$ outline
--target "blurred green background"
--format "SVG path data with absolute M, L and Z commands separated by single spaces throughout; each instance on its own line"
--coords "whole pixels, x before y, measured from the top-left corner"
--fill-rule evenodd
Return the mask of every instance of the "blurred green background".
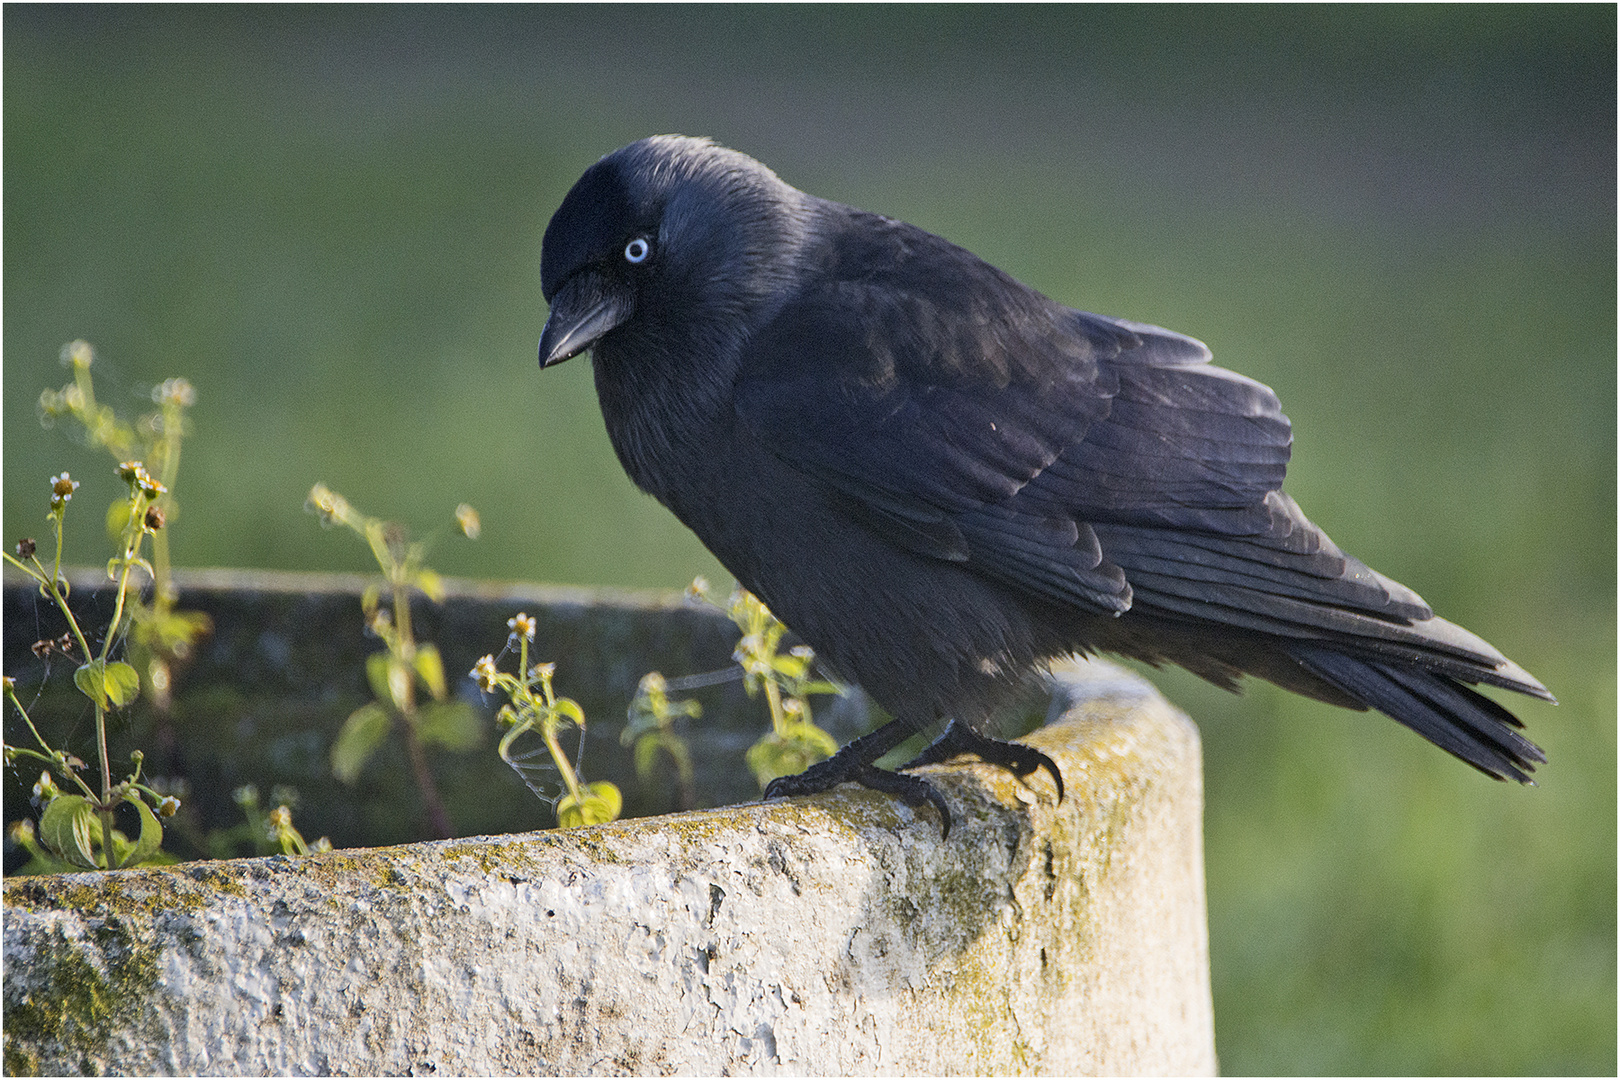
M 626 482 L 604 437 L 586 361 L 538 372 L 540 240 L 549 215 L 584 166 L 624 142 L 659 131 L 705 134 L 762 158 L 794 185 L 938 231 L 1070 305 L 1170 326 L 1210 342 L 1219 361 L 1274 386 L 1297 428 L 1289 490 L 1346 550 L 1420 591 L 1441 613 L 1487 637 L 1554 688 L 1563 704 L 1519 708 L 1551 759 L 1536 790 L 1494 785 L 1385 719 L 1318 706 L 1257 685 L 1235 698 L 1175 672 L 1154 679 L 1202 724 L 1206 745 L 1208 881 L 1219 1055 L 1227 1073 L 1596 1073 L 1616 1071 L 1615 8 L 1609 7 L 1050 8 L 7 8 L 4 12 L 4 526 L 7 539 L 38 532 L 51 473 L 72 469 L 93 522 L 118 487 L 106 460 L 36 421 L 39 390 L 67 382 L 58 347 L 79 336 L 96 345 L 99 395 L 130 416 L 162 378 L 184 374 L 199 390 L 172 536 L 177 564 L 366 570 L 363 547 L 304 513 L 306 491 L 323 479 L 364 509 L 430 528 L 465 499 L 483 512 L 484 539 L 441 547 L 436 566 L 454 575 L 670 587 L 722 570 L 670 516 Z M 80 528 L 69 554 L 85 564 L 108 557 L 99 528 Z

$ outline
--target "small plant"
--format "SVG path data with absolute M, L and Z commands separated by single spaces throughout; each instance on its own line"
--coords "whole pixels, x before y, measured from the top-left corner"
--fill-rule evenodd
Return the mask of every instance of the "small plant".
M 675 730 L 676 721 L 685 718 L 699 718 L 703 711 L 697 700 L 671 700 L 669 683 L 660 672 L 653 671 L 643 677 L 629 709 L 629 721 L 621 737 L 621 745 L 634 746 L 634 759 L 638 776 L 645 783 L 651 782 L 660 752 L 668 756 L 675 766 L 681 808 L 695 809 L 694 773 L 690 748 L 686 742 Z
M 344 525 L 366 540 L 386 580 L 365 590 L 361 600 L 367 628 L 384 642 L 385 649 L 367 659 L 367 674 L 375 699 L 348 716 L 330 753 L 334 776 L 350 785 L 393 727 L 403 735 L 415 782 L 425 805 L 432 833 L 439 838 L 449 838 L 454 833 L 427 759 L 425 748 L 433 744 L 455 752 L 475 748 L 483 737 L 477 714 L 467 703 L 450 699 L 440 652 L 433 644 L 416 642 L 411 624 L 410 596 L 416 589 L 438 604 L 445 595 L 441 577 L 425 565 L 428 541 L 412 541 L 402 525 L 365 515 L 324 484 L 316 484 L 307 501 L 325 526 Z M 475 539 L 479 531 L 478 515 L 465 503 L 456 509 L 455 519 L 463 535 Z M 381 592 L 386 585 L 391 600 L 385 606 Z M 418 690 L 426 690 L 428 702 L 418 701 Z
M 44 390 L 39 403 L 41 421 L 48 426 L 64 418 L 81 425 L 88 445 L 106 449 L 117 462 L 144 462 L 161 489 L 143 511 L 158 524 L 150 531 L 152 554 L 147 566 L 154 584 L 149 604 L 134 594 L 127 599 L 131 627 L 129 656 L 148 699 L 162 715 L 170 706 L 175 669 L 190 657 L 197 641 L 212 629 L 206 613 L 177 610 L 178 592 L 172 581 L 168 531 L 180 515 L 174 494 L 186 424 L 186 411 L 195 401 L 195 389 L 183 378 L 170 378 L 152 390 L 151 397 L 159 410 L 140 416 L 133 425 L 120 421 L 112 408 L 97 403 L 90 371 L 95 356 L 89 344 L 79 339 L 63 347 L 62 362 L 73 370 L 74 381 L 59 390 Z M 127 533 L 132 503 L 119 499 L 110 505 L 106 521 L 109 535 L 116 540 Z
M 308 855 L 332 850 L 330 839 L 323 837 L 312 843 L 307 843 L 292 821 L 292 809 L 298 801 L 298 792 L 284 785 L 277 785 L 270 793 L 271 808 L 267 811 L 261 803 L 259 791 L 254 784 L 246 784 L 234 790 L 231 796 L 243 813 L 244 823 L 227 828 L 210 830 L 205 841 L 210 858 L 225 859 L 239 856 L 242 845 L 247 845 L 251 855 Z
M 741 669 L 745 689 L 751 697 L 764 691 L 772 721 L 772 730 L 749 749 L 745 757 L 762 790 L 776 777 L 795 774 L 837 752 L 838 746 L 830 734 L 814 724 L 809 699 L 813 695 L 829 694 L 842 695 L 845 691 L 838 684 L 813 676 L 814 652 L 807 646 L 796 646 L 782 654 L 779 645 L 787 630 L 758 598 L 738 586 L 723 606 L 713 600 L 706 581 L 700 577 L 687 590 L 689 594 L 724 610 L 742 633 L 733 656 Z
M 43 656 L 56 652 L 83 660 L 74 673 L 74 684 L 93 705 L 100 780 L 98 791 L 80 775 L 87 767 L 81 759 L 51 747 L 30 718 L 9 676 L 4 681 L 5 698 L 25 723 L 38 749 L 4 744 L 7 766 L 29 758 L 46 766 L 33 792 L 45 805 L 37 831 L 26 821 L 13 832 L 38 863 L 57 864 L 54 868 L 121 868 L 159 860 L 163 831 L 157 815 L 171 816 L 179 802 L 141 782 L 143 754 L 133 753 L 131 773 L 115 782 L 107 746 L 107 714 L 130 703 L 140 691 L 140 677 L 130 664 L 111 659 L 112 648 L 128 629 L 132 574 L 138 568 L 150 575 L 153 568 L 141 552 L 146 539 L 163 528 L 164 519 L 157 502 L 167 491 L 137 460 L 121 463 L 117 473 L 129 485 L 119 554 L 108 563 L 108 575 L 117 582 L 114 611 L 97 653 L 68 604 L 69 585 L 60 573 L 66 510 L 78 485 L 66 472 L 52 478 L 49 513 L 56 549 L 50 569 L 40 561 L 34 539 L 20 541 L 15 555 L 4 553 L 4 558 L 35 581 L 41 594 L 53 601 L 68 623 L 69 631 L 60 639 L 36 643 L 35 652 Z M 140 820 L 139 834 L 133 841 L 114 827 L 114 812 L 125 803 L 134 808 Z
M 536 633 L 536 620 L 521 612 L 507 622 L 510 632 L 502 657 L 515 646 L 518 654 L 518 675 L 499 671 L 495 655 L 482 656 L 471 672 L 481 692 L 502 694 L 508 699 L 497 712 L 497 724 L 511 726 L 499 742 L 498 754 L 537 796 L 548 797 L 530 779 L 532 753 L 514 754 L 512 748 L 518 739 L 529 732 L 539 736 L 566 789 L 554 806 L 560 827 L 606 823 L 617 819 L 622 809 L 622 794 L 611 781 L 585 782 L 560 746 L 559 735 L 566 724 L 579 728 L 582 741 L 586 722 L 582 708 L 573 699 L 557 697 L 552 685 L 555 664 L 529 665 L 529 647 Z

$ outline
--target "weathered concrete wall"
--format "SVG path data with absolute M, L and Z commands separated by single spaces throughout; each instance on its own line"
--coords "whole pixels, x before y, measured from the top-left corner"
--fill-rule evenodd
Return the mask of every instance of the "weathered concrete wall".
M 1215 1069 L 1202 870 L 1200 753 L 1195 728 L 1141 682 L 1110 667 L 1068 673 L 1070 704 L 1061 719 L 1028 737 L 1060 763 L 1069 791 L 1063 804 L 1041 772 L 1026 786 L 1000 770 L 970 763 L 929 770 L 958 816 L 952 835 L 942 842 L 934 815 L 852 787 L 811 799 L 631 821 L 595 828 L 279 858 L 5 882 L 5 1061 L 8 1072 L 235 1073 L 883 1073 L 1210 1073 Z

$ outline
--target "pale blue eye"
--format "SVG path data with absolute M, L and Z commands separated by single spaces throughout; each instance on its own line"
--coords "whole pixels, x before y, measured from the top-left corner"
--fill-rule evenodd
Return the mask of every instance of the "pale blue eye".
M 630 264 L 639 264 L 645 261 L 650 254 L 650 244 L 647 239 L 638 237 L 629 242 L 624 251 L 624 256 Z

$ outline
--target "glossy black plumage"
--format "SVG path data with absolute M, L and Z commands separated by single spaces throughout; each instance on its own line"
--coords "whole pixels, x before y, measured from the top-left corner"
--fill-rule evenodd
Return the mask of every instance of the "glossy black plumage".
M 909 225 L 799 193 L 753 159 L 699 140 L 670 136 L 638 141 L 590 167 L 546 229 L 541 279 L 552 310 L 540 344 L 543 367 L 590 348 L 607 431 L 628 474 L 687 523 L 742 584 L 757 594 L 839 674 L 857 682 L 910 729 L 948 718 L 982 733 L 1032 668 L 1069 651 L 1109 651 L 1183 666 L 1228 688 L 1245 672 L 1337 705 L 1378 708 L 1489 775 L 1524 781 L 1543 757 L 1508 711 L 1468 687 L 1483 683 L 1551 700 L 1547 689 L 1481 639 L 1434 616 L 1418 595 L 1340 552 L 1281 490 L 1292 436 L 1274 393 L 1259 383 L 1212 365 L 1202 343 L 1164 329 L 1067 309 L 948 242 Z M 789 792 L 849 778 L 870 782 L 871 751 L 884 736 Z

